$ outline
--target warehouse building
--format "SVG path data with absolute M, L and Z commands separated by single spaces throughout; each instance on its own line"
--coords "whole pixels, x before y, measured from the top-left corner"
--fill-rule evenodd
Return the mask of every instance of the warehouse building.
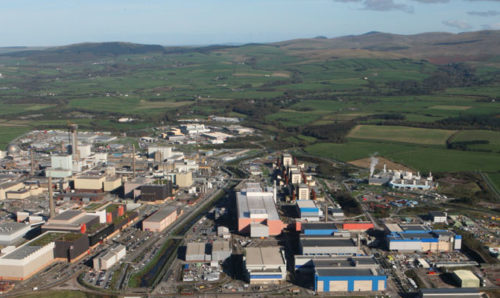
M 24 280 L 29 278 L 53 262 L 57 259 L 61 259 L 67 261 L 72 261 L 86 252 L 88 248 L 88 242 L 85 235 L 75 233 L 55 232 L 47 232 L 39 236 L 1 257 L 0 258 L 0 279 L 5 280 Z
M 447 215 L 445 212 L 437 211 L 432 211 L 430 212 L 429 213 L 429 217 L 433 223 L 446 223 L 447 221 Z
M 54 257 L 65 261 L 72 262 L 78 259 L 87 253 L 89 249 L 89 240 L 87 234 L 75 233 L 59 233 L 61 235 L 54 239 L 55 244 L 54 251 Z M 57 233 L 53 235 L 58 235 Z
M 202 242 L 189 242 L 186 246 L 185 261 L 192 262 L 207 262 L 211 261 L 211 257 L 208 251 L 206 244 Z
M 341 230 L 341 224 L 339 228 L 339 224 L 335 223 L 328 222 L 322 223 L 324 222 L 319 222 L 315 223 L 302 223 L 301 226 L 301 231 L 303 235 L 308 236 L 320 236 L 333 235 Z
M 478 289 L 466 288 L 429 288 L 427 289 L 420 289 L 419 296 L 417 297 L 424 298 L 444 298 L 448 297 L 453 298 L 479 298 L 484 297 Z
M 286 153 L 282 155 L 282 163 L 285 168 L 293 165 L 293 159 L 291 154 L 287 153 Z
M 0 245 L 9 246 L 17 243 L 23 239 L 23 238 L 31 229 L 30 225 L 27 225 L 23 223 L 11 222 L 4 222 L 0 224 Z
M 275 284 L 286 280 L 286 261 L 283 253 L 277 245 L 272 247 L 254 247 L 246 248 L 245 266 L 248 279 L 251 284 Z
M 156 202 L 162 202 L 172 197 L 173 195 L 173 191 L 172 182 L 166 179 L 165 184 L 150 184 L 141 186 L 141 194 L 140 199 L 141 201 Z
M 464 288 L 476 288 L 480 287 L 480 280 L 474 273 L 469 270 L 457 270 L 453 272 L 453 278 L 457 283 L 459 287 Z
M 238 214 L 238 232 L 253 235 L 253 237 L 263 237 L 279 235 L 286 226 L 279 217 L 275 202 L 275 192 L 271 191 L 263 191 L 259 183 L 247 183 L 246 188 L 241 191 L 236 193 L 236 199 Z M 251 225 L 253 224 L 259 224 L 261 225 Z M 252 227 L 254 230 L 252 233 Z
M 161 232 L 166 228 L 172 224 L 183 212 L 179 213 L 178 208 L 174 206 L 170 206 L 159 210 L 152 215 L 145 219 L 142 224 L 142 228 L 144 231 Z
M 225 260 L 231 256 L 232 252 L 229 241 L 223 240 L 217 240 L 212 243 L 212 247 L 211 256 L 212 254 L 211 260 L 214 261 L 224 262 Z
M 176 181 L 176 185 L 182 188 L 192 186 L 193 182 L 192 173 L 191 171 L 187 171 L 187 172 L 176 173 L 175 177 Z
M 104 182 L 106 181 L 106 176 L 100 175 L 81 175 L 83 176 L 79 176 L 74 179 L 74 188 L 75 190 L 84 191 L 95 192 L 102 191 L 103 189 Z
M 302 255 L 357 255 L 362 254 L 359 245 L 359 240 L 357 241 L 351 238 L 346 238 L 326 236 L 300 236 L 300 250 Z
M 370 268 L 357 268 L 355 265 L 350 268 L 346 267 L 330 268 L 319 268 L 315 270 L 314 283 L 314 290 L 319 293 L 324 292 L 337 292 L 380 291 L 385 291 L 387 284 L 387 276 L 378 274 L 377 270 Z
M 85 233 L 89 229 L 99 224 L 99 216 L 95 215 L 90 215 L 78 210 L 69 210 L 55 216 L 55 217 L 48 220 L 47 223 L 42 226 L 42 231 L 57 231 L 78 232 Z
M 447 252 L 460 249 L 462 240 L 461 236 L 450 231 L 440 230 L 432 230 L 429 226 L 420 225 L 386 224 L 385 229 L 387 233 L 386 239 L 389 250 L 394 250 L 402 252 L 424 251 L 437 252 Z
M 108 270 L 126 256 L 126 247 L 123 245 L 116 245 L 108 250 L 103 252 L 97 256 L 93 260 L 93 269 L 99 271 L 104 270 Z
M 318 222 L 323 215 L 323 214 L 320 209 L 316 205 L 314 201 L 310 200 L 298 200 L 296 203 L 298 213 L 301 221 L 316 222 Z

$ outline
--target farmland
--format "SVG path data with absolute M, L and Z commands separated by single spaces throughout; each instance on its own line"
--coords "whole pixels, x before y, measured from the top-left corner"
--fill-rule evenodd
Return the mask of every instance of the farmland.
M 69 119 L 84 129 L 105 129 L 115 133 L 132 130 L 139 131 L 182 118 L 205 118 L 213 114 L 241 117 L 244 125 L 255 127 L 276 138 L 272 146 L 277 149 L 296 147 L 316 155 L 347 161 L 366 158 L 374 153 L 417 170 L 450 171 L 482 170 L 492 174 L 500 170 L 500 127 L 497 123 L 500 115 L 500 104 L 496 98 L 500 92 L 500 62 L 493 45 L 483 45 L 484 57 L 462 64 L 435 64 L 436 59 L 424 56 L 434 51 L 447 58 L 442 48 L 418 40 L 418 47 L 425 46 L 427 50 L 412 51 L 413 41 L 407 38 L 409 46 L 399 52 L 353 49 L 353 41 L 340 38 L 335 40 L 300 40 L 270 44 L 252 44 L 241 46 L 229 46 L 170 48 L 113 43 L 67 46 L 62 51 L 48 49 L 40 52 L 7 54 L 0 55 L 0 133 L 0 146 L 4 147 L 9 141 L 30 129 L 63 128 Z M 124 116 L 136 119 L 133 123 L 118 123 L 117 119 Z M 449 46 L 446 51 L 460 55 L 463 48 Z M 365 43 L 363 36 L 356 36 L 356 45 Z M 457 35 L 442 37 L 455 40 L 465 37 Z M 369 47 L 374 47 L 371 35 Z M 487 44 L 491 39 L 482 39 Z
M 444 145 L 446 141 L 455 131 L 451 130 L 431 129 L 415 128 L 411 127 L 389 126 L 361 125 L 357 125 L 348 135 L 348 137 L 354 139 L 366 139 L 390 141 L 396 142 L 411 143 L 433 145 Z

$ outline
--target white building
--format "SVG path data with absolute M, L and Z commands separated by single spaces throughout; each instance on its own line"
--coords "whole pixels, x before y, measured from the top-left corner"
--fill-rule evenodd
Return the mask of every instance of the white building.
M 51 168 L 46 170 L 46 176 L 48 177 L 50 176 L 54 178 L 62 178 L 69 177 L 72 175 L 73 167 L 73 162 L 72 155 L 51 155 Z
M 0 223 L 0 245 L 10 245 L 14 244 L 19 241 L 22 237 L 28 233 L 31 229 L 30 225 L 27 225 L 23 223 L 11 222 Z
M 102 253 L 93 259 L 93 265 L 94 269 L 99 271 L 102 270 L 107 270 L 110 268 L 126 256 L 126 247 L 123 245 L 118 245 L 116 246 L 111 248 L 107 251 Z
M 283 253 L 277 245 L 272 247 L 254 247 L 246 248 L 245 267 L 250 284 L 275 284 L 286 280 L 286 260 Z

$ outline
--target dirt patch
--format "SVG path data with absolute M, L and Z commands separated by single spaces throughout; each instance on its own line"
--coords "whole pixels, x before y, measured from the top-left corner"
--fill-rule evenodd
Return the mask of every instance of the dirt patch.
M 384 170 L 383 169 L 384 164 L 386 164 L 388 170 L 397 170 L 410 171 L 415 172 L 414 170 L 401 164 L 393 162 L 383 157 L 377 156 L 378 161 L 379 159 L 377 166 L 376 164 L 376 169 L 380 170 Z M 369 158 L 363 158 L 365 159 L 361 159 L 348 162 L 350 164 L 363 168 L 370 168 L 371 159 Z

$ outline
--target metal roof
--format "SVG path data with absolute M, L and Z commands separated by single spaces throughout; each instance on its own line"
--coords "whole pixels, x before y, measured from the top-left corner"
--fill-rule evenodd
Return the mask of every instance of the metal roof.
M 78 210 L 69 210 L 57 215 L 52 219 L 57 220 L 69 220 L 81 214 L 82 212 Z
M 342 238 L 322 237 L 324 238 L 318 237 L 316 238 L 301 238 L 300 240 L 303 247 L 327 247 L 332 246 L 341 247 L 345 247 L 347 246 L 352 247 L 356 246 L 355 242 L 351 239 Z
M 0 235 L 10 235 L 15 233 L 21 230 L 26 229 L 30 230 L 30 226 L 22 223 L 12 222 L 2 222 L 4 223 L 0 223 Z
M 147 222 L 160 222 L 173 213 L 177 211 L 177 207 L 173 206 L 168 206 L 166 207 L 161 209 L 156 212 L 145 220 Z
M 280 247 L 276 246 L 270 247 L 254 247 L 246 248 L 246 264 L 251 266 L 260 265 L 284 265 L 285 263 L 282 255 L 280 251 Z
M 375 275 L 372 270 L 368 269 L 342 269 L 344 268 L 336 269 L 331 268 L 327 269 L 323 269 L 319 268 L 321 269 L 316 269 L 316 274 L 319 276 L 371 276 Z
M 31 254 L 37 251 L 43 247 L 39 246 L 34 246 L 26 245 L 19 248 L 3 257 L 5 259 L 12 259 L 21 260 L 25 258 Z

